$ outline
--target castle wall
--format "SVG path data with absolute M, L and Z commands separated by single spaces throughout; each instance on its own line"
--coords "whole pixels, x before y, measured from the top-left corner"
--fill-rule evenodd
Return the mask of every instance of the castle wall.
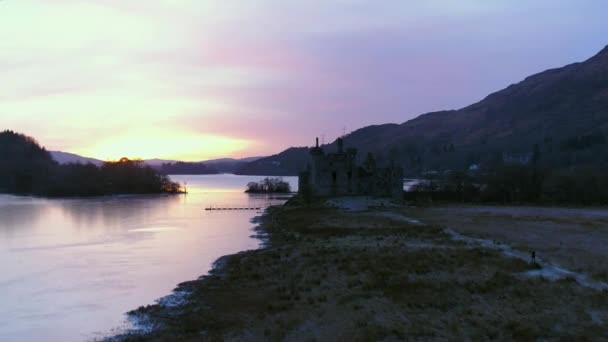
M 335 196 L 353 194 L 357 193 L 357 177 L 356 166 L 354 162 L 354 158 L 350 155 L 346 153 L 336 153 L 338 154 L 321 155 L 313 156 L 313 159 L 310 171 L 309 183 L 312 187 L 315 194 L 319 196 Z
M 325 154 L 321 148 L 317 146 L 311 149 L 311 160 L 307 172 L 301 173 L 299 181 L 301 190 L 306 187 L 310 189 L 313 195 L 326 197 L 331 196 L 364 195 L 401 198 L 403 194 L 403 170 L 399 167 L 377 168 L 371 155 L 363 168 L 356 165 L 356 150 L 350 148 L 347 152 L 343 151 L 340 139 L 338 145 L 338 153 Z

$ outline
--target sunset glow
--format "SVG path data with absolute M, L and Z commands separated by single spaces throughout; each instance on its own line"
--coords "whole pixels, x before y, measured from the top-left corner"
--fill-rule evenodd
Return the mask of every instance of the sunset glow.
M 608 0 L 0 0 L 0 342 L 162 341 L 237 340 L 241 341 L 494 340 L 599 341 L 608 335 Z
M 181 132 L 156 130 L 138 130 L 128 132 L 124 135 L 112 136 L 99 140 L 88 149 L 78 149 L 74 152 L 83 155 L 94 155 L 104 160 L 117 160 L 123 157 L 146 159 L 158 158 L 163 159 L 175 159 L 185 161 L 199 161 L 203 159 L 209 159 L 220 158 L 227 155 L 240 156 L 247 146 L 255 146 L 255 142 L 218 136 L 197 134 L 188 132 Z
M 459 108 L 532 73 L 583 59 L 604 46 L 608 30 L 604 16 L 608 9 L 605 2 L 537 1 L 525 8 L 472 0 L 453 2 L 433 0 L 416 3 L 400 1 L 290 1 L 262 0 L 239 2 L 187 0 L 131 2 L 114 0 L 87 1 L 65 0 L 0 0 L 0 128 L 11 129 L 34 136 L 49 149 L 78 153 L 97 158 L 141 157 L 199 160 L 215 157 L 241 157 L 276 153 L 290 146 L 310 145 L 315 136 L 324 136 L 329 141 L 346 132 L 371 124 L 400 123 L 428 111 Z

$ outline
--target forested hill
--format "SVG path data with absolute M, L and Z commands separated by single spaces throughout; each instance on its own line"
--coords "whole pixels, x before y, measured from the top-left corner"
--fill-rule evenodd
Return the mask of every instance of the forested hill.
M 442 111 L 425 114 L 401 124 L 390 124 L 365 127 L 355 131 L 345 137 L 345 146 L 358 148 L 360 157 L 372 151 L 382 160 L 395 160 L 402 164 L 409 175 L 414 175 L 431 170 L 464 170 L 473 164 L 493 163 L 507 158 L 531 155 L 535 149 L 543 155 L 543 163 L 552 167 L 565 167 L 608 160 L 607 136 L 608 132 L 608 46 L 586 61 L 542 72 L 490 95 L 481 101 L 459 110 Z M 291 148 L 279 154 L 258 160 L 242 168 L 240 173 L 253 172 L 260 174 L 295 174 L 305 166 L 308 155 L 305 148 Z
M 308 148 L 304 147 L 292 147 L 278 154 L 267 157 L 261 158 L 243 165 L 236 170 L 234 174 L 247 175 L 265 175 L 269 176 L 292 175 L 297 175 L 300 171 L 305 170 L 308 156 Z
M 9 130 L 0 132 L 0 193 L 29 194 L 47 196 L 90 196 L 120 194 L 135 194 L 176 193 L 181 192 L 181 187 L 145 164 L 140 160 L 129 160 L 124 158 L 116 162 L 105 162 L 100 167 L 92 163 L 85 164 L 77 163 L 60 164 L 53 159 L 50 153 L 43 148 L 32 138 Z
M 21 193 L 36 193 L 41 192 L 46 189 L 51 178 L 51 173 L 56 165 L 49 152 L 44 149 L 32 138 L 10 131 L 4 131 L 0 133 L 0 192 Z
M 90 163 L 95 165 L 100 166 L 105 162 L 99 159 L 84 157 L 76 154 L 59 151 L 49 151 L 53 159 L 60 164 L 78 163 L 82 164 L 86 164 Z
M 173 163 L 163 163 L 162 165 L 154 167 L 157 170 L 163 174 L 170 175 L 188 175 L 215 174 L 220 173 L 216 169 L 204 163 L 178 162 Z

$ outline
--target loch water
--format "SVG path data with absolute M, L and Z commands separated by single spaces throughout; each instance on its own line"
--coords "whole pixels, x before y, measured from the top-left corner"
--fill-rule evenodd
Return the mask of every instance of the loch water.
M 261 242 L 254 237 L 252 218 L 261 213 L 257 210 L 205 210 L 206 207 L 264 207 L 285 202 L 286 196 L 244 194 L 246 183 L 265 177 L 225 175 L 198 175 L 194 176 L 171 176 L 173 180 L 186 184 L 189 193 L 184 195 L 113 196 L 93 198 L 50 199 L 22 196 L 0 195 L 0 341 L 82 341 L 99 339 L 128 327 L 125 313 L 142 305 L 151 304 L 161 297 L 169 295 L 178 283 L 196 278 L 209 271 L 214 261 L 221 256 L 259 247 Z M 297 177 L 284 177 L 291 185 L 293 190 L 297 190 Z

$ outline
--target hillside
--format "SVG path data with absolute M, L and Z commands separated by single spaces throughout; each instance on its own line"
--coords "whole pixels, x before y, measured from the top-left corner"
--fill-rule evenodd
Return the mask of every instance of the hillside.
M 415 175 L 428 170 L 463 170 L 474 164 L 500 162 L 506 156 L 530 155 L 536 149 L 543 154 L 543 160 L 548 166 L 563 167 L 608 160 L 608 151 L 605 147 L 608 130 L 608 46 L 595 56 L 583 62 L 541 72 L 488 96 L 481 101 L 461 109 L 428 113 L 399 125 L 391 124 L 364 127 L 345 136 L 345 145 L 358 148 L 360 158 L 369 152 L 376 153 L 383 162 L 392 159 L 403 165 L 408 175 Z M 305 148 L 291 148 L 277 155 L 261 159 L 242 168 L 239 172 L 247 171 L 256 174 L 295 174 L 306 166 L 307 152 Z
M 195 175 L 212 174 L 216 174 L 220 172 L 214 168 L 204 163 L 182 162 L 177 162 L 173 163 L 165 163 L 158 166 L 150 166 L 164 175 Z
M 201 162 L 215 169 L 220 173 L 232 173 L 236 172 L 239 168 L 248 163 L 258 160 L 263 157 L 249 157 L 247 158 L 237 159 L 229 158 L 225 158 L 210 160 L 208 160 Z
M 308 148 L 304 147 L 292 147 L 278 154 L 256 160 L 245 164 L 239 167 L 235 172 L 235 174 L 244 175 L 266 175 L 270 176 L 285 175 L 296 175 L 306 167 L 308 152 Z
M 99 166 L 89 163 L 75 162 L 64 164 L 59 163 L 53 159 L 52 155 L 33 138 L 8 130 L 0 131 L 0 193 L 21 194 L 44 196 L 95 196 L 121 194 L 141 194 L 182 193 L 181 186 L 138 160 L 131 160 L 124 158 L 116 162 L 107 162 Z
M 0 193 L 39 193 L 47 190 L 52 171 L 55 167 L 55 163 L 52 158 L 49 152 L 39 145 L 37 141 L 30 137 L 8 130 L 0 131 Z
M 59 151 L 49 151 L 53 159 L 60 164 L 77 163 L 84 164 L 91 163 L 97 166 L 101 166 L 103 163 L 103 161 L 98 159 L 85 157 L 76 154 Z
M 264 157 L 248 157 L 243 159 L 225 158 L 215 159 L 198 162 L 183 162 L 175 160 L 155 159 L 150 159 L 144 160 L 144 163 L 165 174 L 206 174 L 229 173 L 233 173 L 245 164 L 255 161 Z M 90 163 L 99 166 L 103 165 L 104 161 L 98 159 L 86 157 L 71 153 L 59 151 L 49 151 L 53 160 L 60 164 L 69 164 L 71 163 L 86 164 Z
M 209 160 L 198 162 L 179 162 L 181 161 L 169 162 L 153 165 L 151 166 L 164 174 L 207 174 L 230 173 L 235 173 L 239 168 L 248 163 L 252 162 L 261 158 L 262 157 L 250 157 L 241 159 L 225 158 Z

